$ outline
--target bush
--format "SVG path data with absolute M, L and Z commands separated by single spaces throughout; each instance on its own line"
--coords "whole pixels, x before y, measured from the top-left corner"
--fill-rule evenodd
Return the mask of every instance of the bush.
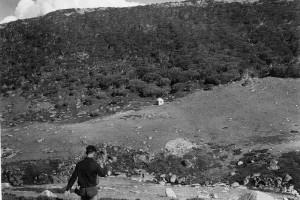
M 161 80 L 162 78 L 162 76 L 154 72 L 150 73 L 149 73 L 143 76 L 142 79 L 144 81 L 148 83 L 155 83 L 155 84 Z
M 164 86 L 169 86 L 171 82 L 170 79 L 166 78 L 162 78 L 157 82 L 157 86 L 161 86 L 159 87 Z
M 172 88 L 171 93 L 175 93 L 178 92 L 183 91 L 184 87 L 185 89 L 185 84 L 183 83 L 177 83 L 173 85 Z
M 145 86 L 146 88 L 147 83 L 139 79 L 132 79 L 134 80 L 130 80 L 127 86 L 127 90 L 128 89 L 132 92 L 140 93 L 144 88 Z
M 287 67 L 285 71 L 286 78 L 287 77 L 296 78 L 300 78 L 300 63 L 298 63 Z
M 93 104 L 95 100 L 93 98 L 89 97 L 85 98 L 82 100 L 83 105 L 89 106 Z
M 220 75 L 218 74 L 214 74 L 212 75 L 211 75 L 206 78 L 205 77 L 204 84 L 206 84 L 219 85 L 221 83 L 220 79 Z
M 141 96 L 144 97 L 151 97 L 156 96 L 154 97 L 162 96 L 164 93 L 163 89 L 159 87 L 154 84 L 149 84 L 147 85 L 146 85 L 140 93 Z
M 107 99 L 108 98 L 105 92 L 97 92 L 95 95 L 96 98 L 99 99 Z
M 64 108 L 68 107 L 69 103 L 66 101 L 59 101 L 58 103 L 57 101 L 57 105 L 56 103 L 54 107 L 58 109 Z
M 115 97 L 116 96 L 120 96 L 125 97 L 129 95 L 130 91 L 130 90 L 123 88 L 119 88 L 121 89 L 116 89 L 112 92 L 111 96 Z
M 288 77 L 295 78 L 299 78 L 300 76 L 300 68 L 299 64 L 295 64 L 293 65 L 286 66 L 284 65 L 276 65 L 271 68 L 270 71 L 269 75 L 272 76 L 284 78 Z
M 110 79 L 104 75 L 101 74 L 97 76 L 95 82 L 96 85 L 100 87 L 100 88 L 104 90 L 106 89 L 111 85 L 112 79 Z

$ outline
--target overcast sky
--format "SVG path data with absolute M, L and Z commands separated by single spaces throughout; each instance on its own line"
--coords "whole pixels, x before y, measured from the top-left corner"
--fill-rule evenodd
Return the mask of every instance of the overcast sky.
M 180 0 L 0 0 L 0 23 L 5 17 L 9 21 L 13 21 L 14 19 L 21 18 L 35 17 L 35 15 L 42 15 L 50 11 L 59 9 L 64 8 L 70 7 L 74 4 L 80 5 L 82 8 L 88 1 L 90 6 L 91 7 L 100 7 L 96 5 L 100 5 L 101 7 L 110 6 L 114 6 L 112 7 L 118 6 L 122 7 L 135 5 L 134 2 L 143 4 L 160 3 L 174 1 L 182 1 Z M 19 1 L 21 3 L 18 5 Z

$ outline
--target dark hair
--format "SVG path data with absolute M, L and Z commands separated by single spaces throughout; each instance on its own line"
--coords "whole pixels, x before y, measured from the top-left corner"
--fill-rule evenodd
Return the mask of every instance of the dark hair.
M 87 155 L 94 152 L 97 152 L 97 150 L 95 146 L 91 145 L 90 145 L 86 147 L 86 153 Z

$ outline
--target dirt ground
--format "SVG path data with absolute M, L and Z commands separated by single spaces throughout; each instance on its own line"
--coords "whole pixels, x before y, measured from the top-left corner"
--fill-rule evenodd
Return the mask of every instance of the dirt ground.
M 103 118 L 94 119 L 85 122 L 65 125 L 44 123 L 34 123 L 24 127 L 1 129 L 2 148 L 8 147 L 16 151 L 16 156 L 8 159 L 3 159 L 3 163 L 12 161 L 51 158 L 73 158 L 82 153 L 87 144 L 107 143 L 139 149 L 147 150 L 154 153 L 162 150 L 167 142 L 178 137 L 186 138 L 196 143 L 211 143 L 225 145 L 233 144 L 245 151 L 251 149 L 272 148 L 274 153 L 294 150 L 300 147 L 299 135 L 300 127 L 300 79 L 294 79 L 263 78 L 265 79 L 254 79 L 252 85 L 242 87 L 240 82 L 221 86 L 209 91 L 199 91 L 161 106 L 155 105 L 143 108 L 139 111 L 130 111 L 123 113 L 119 113 Z

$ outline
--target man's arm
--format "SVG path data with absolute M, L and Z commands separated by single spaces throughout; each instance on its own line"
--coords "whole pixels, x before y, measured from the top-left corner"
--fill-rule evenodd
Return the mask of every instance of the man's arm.
M 76 165 L 75 169 L 71 177 L 68 182 L 66 189 L 66 191 L 69 191 L 75 182 L 78 176 L 78 166 Z
M 102 167 L 104 166 L 99 167 L 101 166 L 97 163 L 97 175 L 101 177 L 105 177 L 106 176 L 108 169 L 107 171 L 107 167 Z

